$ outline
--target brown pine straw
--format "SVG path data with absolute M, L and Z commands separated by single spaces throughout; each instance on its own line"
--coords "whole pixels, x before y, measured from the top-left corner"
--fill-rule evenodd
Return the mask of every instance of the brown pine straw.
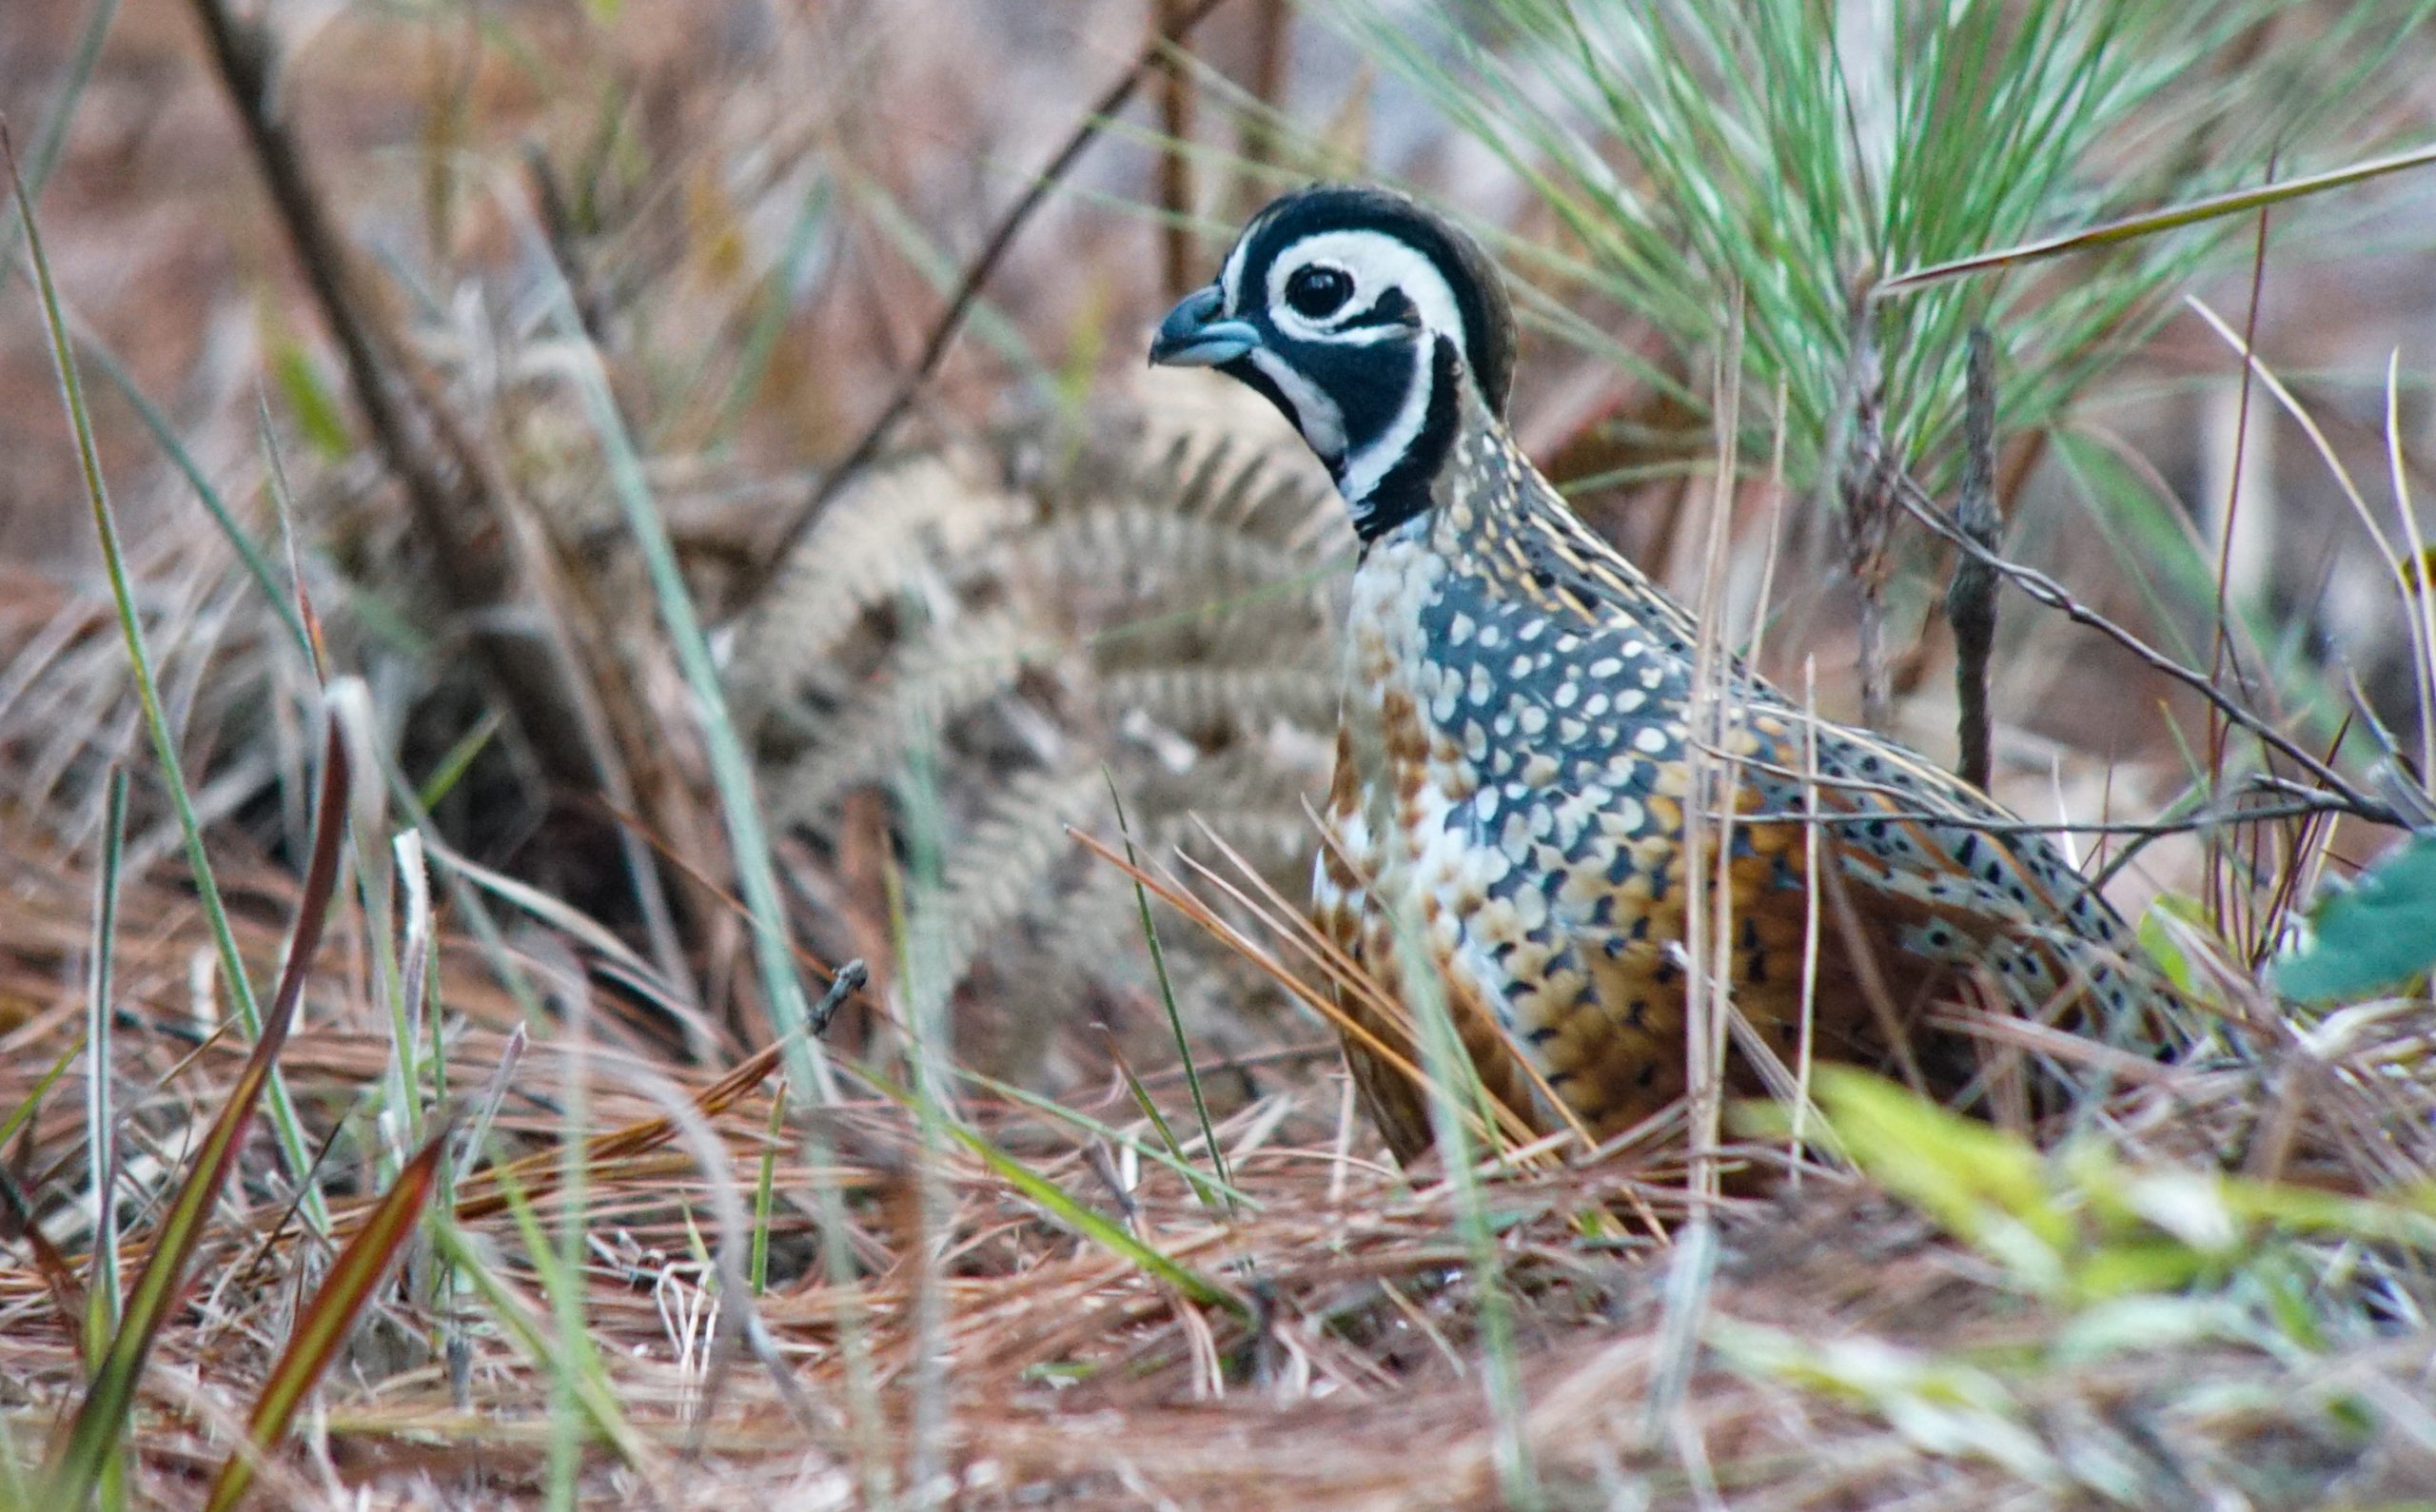
M 1587 1161 L 1559 1139 L 1491 1186 L 1518 1326 L 1526 1441 L 1563 1504 L 1605 1504 L 1608 1487 L 1640 1486 L 1660 1506 L 1699 1504 L 1695 1463 L 1737 1509 L 2039 1503 L 2087 1493 L 1909 1435 L 1871 1404 L 1753 1365 L 1749 1338 L 1783 1338 L 2000 1373 L 2013 1420 L 2058 1463 L 2105 1463 L 2127 1505 L 2186 1505 L 2193 1487 L 2286 1485 L 2291 1505 L 2395 1497 L 2436 1481 L 2426 1390 L 2436 1349 L 2412 1326 L 2277 1352 L 2210 1335 L 2092 1357 L 2068 1369 L 2006 1369 L 2042 1348 L 2068 1317 L 1868 1185 L 1815 1168 L 1799 1196 L 1717 1204 L 1720 1254 L 1680 1411 L 1686 1443 L 1642 1443 L 1640 1410 L 1660 1361 L 1661 1243 L 1594 1217 L 1638 1210 L 1662 1234 L 1690 1213 L 1680 1170 L 1643 1157 Z M 1194 1308 L 1128 1262 L 1074 1235 L 959 1149 L 942 1157 L 941 1266 L 950 1426 L 934 1448 L 962 1506 L 1477 1507 L 1490 1504 L 1492 1431 L 1481 1411 L 1465 1257 L 1444 1184 L 1376 1162 L 1366 1129 L 1336 1157 L 1340 1083 L 1329 1065 L 1282 1057 L 1217 1128 L 1250 1207 L 1219 1218 L 1171 1171 L 1115 1152 L 1133 1231 L 1163 1253 L 1258 1300 L 1251 1321 Z M 669 1467 L 698 1439 L 700 1461 L 664 1475 L 668 1506 L 853 1505 L 835 1327 L 843 1298 L 806 1263 L 811 1174 L 791 1147 L 776 1152 L 772 1285 L 758 1309 L 826 1430 L 806 1434 L 764 1378 L 737 1371 L 700 1421 L 710 1312 L 694 1244 L 709 1194 L 653 1104 L 604 1074 L 594 1078 L 585 1303 L 592 1334 L 637 1443 Z M 2353 1011 L 2309 1034 L 2250 1034 L 2246 1058 L 2202 1069 L 2104 1063 L 2124 1089 L 2101 1111 L 2119 1159 L 2202 1170 L 2264 1139 L 2286 1180 L 2352 1192 L 2436 1165 L 2436 1044 L 2423 1009 Z M 433 1318 L 393 1283 L 339 1370 L 318 1389 L 311 1450 L 291 1443 L 267 1470 L 278 1497 L 383 1507 L 520 1503 L 537 1495 L 547 1458 L 546 1381 L 477 1310 L 463 1407 L 454 1405 Z M 137 1502 L 191 1505 L 285 1337 L 298 1286 L 325 1258 L 292 1224 L 247 1265 L 287 1206 L 264 1149 L 206 1239 L 195 1299 L 161 1341 L 132 1440 Z M 206 938 L 176 888 L 130 883 L 119 952 L 129 1248 L 241 1051 L 223 1042 L 196 1053 L 187 966 Z M 81 1031 L 79 972 L 90 882 L 74 861 L 10 835 L 0 859 L 0 1116 L 17 1106 Z M 341 915 L 285 1066 L 319 1137 L 385 1067 L 385 1015 L 362 997 L 358 920 Z M 79 1386 L 78 1345 L 25 1243 L 0 1238 L 0 1404 L 23 1454 Z M 887 1410 L 904 1410 L 916 1355 L 912 1306 L 923 1267 L 883 1204 L 856 1203 L 862 1310 Z M 7 1164 L 75 1267 L 88 1241 L 71 1221 L 84 1145 L 71 1099 L 57 1087 Z M 1076 1200 L 1115 1215 L 1084 1135 L 1040 1113 L 975 1096 L 974 1127 Z M 452 1086 L 480 1087 L 514 1013 L 462 939 L 442 949 Z M 772 1093 L 768 1058 L 671 1072 L 747 1174 L 762 1158 Z M 902 1185 L 918 1142 L 909 1112 L 873 1100 L 835 1112 L 845 1189 L 882 1194 Z M 499 1117 L 543 1225 L 558 1221 L 553 1069 L 528 1067 Z M 504 1281 L 540 1316 L 543 1289 L 484 1175 L 458 1194 Z M 288 884 L 269 870 L 242 876 L 241 939 L 266 970 Z M 1993 1019 L 1969 1026 L 2042 1056 L 2108 1056 L 2053 1028 Z M 634 1483 L 598 1447 L 581 1472 L 587 1502 L 620 1504 Z M 1067 1106 L 1149 1139 L 1125 1095 L 1069 1091 Z M 323 1175 L 343 1216 L 364 1188 L 344 1139 Z M 2401 1283 L 2425 1257 L 2358 1251 L 2354 1276 Z M 1779 1147 L 1720 1151 L 1752 1162 L 1782 1160 Z M 528 1054 L 551 1058 L 548 1025 Z

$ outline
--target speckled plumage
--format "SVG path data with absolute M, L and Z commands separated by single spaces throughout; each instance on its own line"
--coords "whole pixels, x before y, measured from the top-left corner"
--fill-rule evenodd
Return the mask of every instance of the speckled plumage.
M 1789 1064 L 1796 1058 L 1814 913 L 1817 916 L 1813 1029 L 1820 1056 L 1883 1061 L 1890 1008 L 1908 1042 L 1927 1005 L 1955 998 L 1974 971 L 2032 1010 L 2080 985 L 2100 1017 L 2148 1008 L 2153 992 L 2122 958 L 2123 923 L 2059 854 L 1980 792 L 1872 734 L 1817 722 L 1738 666 L 1725 668 L 1722 736 L 1704 764 L 1691 746 L 1696 626 L 1683 609 L 1579 520 L 1516 447 L 1464 356 L 1495 364 L 1511 343 L 1413 321 L 1408 367 L 1419 395 L 1365 430 L 1346 404 L 1311 423 L 1312 399 L 1278 368 L 1305 353 L 1313 372 L 1369 360 L 1389 378 L 1406 362 L 1349 312 L 1307 334 L 1269 331 L 1239 292 L 1223 307 L 1188 302 L 1161 334 L 1169 351 L 1203 331 L 1252 331 L 1269 348 L 1227 367 L 1272 394 L 1340 477 L 1408 479 L 1408 493 L 1347 492 L 1365 546 L 1352 586 L 1336 766 L 1314 883 L 1314 920 L 1394 1000 L 1413 1001 L 1406 967 L 1424 960 L 1488 1091 L 1526 1128 L 1610 1136 L 1664 1109 L 1686 1086 L 1686 911 L 1693 867 L 1714 868 L 1718 833 L 1731 833 L 1725 874 L 1734 1008 Z M 1346 223 L 1428 239 L 1454 233 L 1374 191 L 1317 189 L 1264 213 L 1228 262 L 1230 285 L 1281 268 L 1318 234 L 1342 258 Z M 1424 1094 L 1391 1062 L 1348 1034 L 1347 1057 L 1370 1111 L 1398 1155 L 1409 1158 L 1432 1142 Z M 1367 1033 L 1410 1063 L 1420 1060 L 1407 1013 L 1385 1014 L 1348 992 L 1342 1006 Z M 1410 259 L 1352 257 L 1351 292 L 1389 310 L 1400 291 L 1371 289 L 1383 268 L 1414 280 Z M 1738 817 L 1687 815 L 1696 764 L 1716 772 Z M 1806 814 L 1816 813 L 1821 903 L 1815 909 Z M 1969 1050 L 1949 1044 L 1932 1065 L 1968 1067 Z M 1462 308 L 1504 307 L 1494 288 Z M 1694 828 L 1707 836 L 1704 860 L 1691 855 Z M 1275 245 L 1244 251 L 1266 226 Z
M 1684 1085 L 1687 723 L 1696 628 L 1680 606 L 1577 521 L 1473 393 L 1434 507 L 1369 545 L 1354 577 L 1337 760 L 1314 885 L 1314 918 L 1369 973 L 1403 996 L 1394 919 L 1412 921 L 1490 1091 L 1535 1129 L 1562 1127 L 1551 1091 L 1596 1138 L 1628 1128 L 1681 1094 Z M 1870 734 L 1819 723 L 1816 757 L 1822 861 L 1838 872 L 1897 1005 L 1915 1011 L 1976 961 L 2043 1002 L 2079 971 L 2108 1010 L 2131 1008 L 2143 992 L 2115 956 L 2125 932 L 2112 911 L 2043 839 L 1988 831 L 2014 818 L 1976 790 Z M 1735 1007 L 1794 1061 L 1809 925 L 1808 855 L 1801 821 L 1747 817 L 1805 814 L 1806 718 L 1761 681 L 1736 678 L 1723 745 L 1736 808 L 1728 869 Z M 1834 917 L 1820 922 L 1815 1029 L 1824 1054 L 1877 1056 L 1879 1034 Z M 1357 1045 L 1349 1048 L 1369 1109 L 1401 1155 L 1429 1145 L 1425 1105 L 1404 1076 Z M 1370 1023 L 1388 1046 L 1410 1046 L 1402 1024 Z

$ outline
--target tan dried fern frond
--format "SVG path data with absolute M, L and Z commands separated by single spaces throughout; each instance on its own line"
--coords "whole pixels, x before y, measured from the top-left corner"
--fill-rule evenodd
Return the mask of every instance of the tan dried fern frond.
M 781 821 L 821 827 L 850 788 L 884 779 L 905 764 L 914 743 L 927 731 L 943 729 L 978 705 L 1013 688 L 1025 667 L 1026 629 L 1011 615 L 988 613 L 967 616 L 931 629 L 925 638 L 895 649 L 846 701 L 822 715 L 790 704 L 784 717 L 812 741 L 784 765 L 782 775 L 765 790 L 772 815 Z
M 1085 580 L 1141 585 L 1145 598 L 1164 591 L 1214 597 L 1253 585 L 1316 582 L 1314 563 L 1303 551 L 1247 533 L 1226 520 L 1177 514 L 1152 501 L 1086 508 L 1041 530 L 1026 543 L 1034 554 Z
M 975 571 L 990 545 L 1019 526 L 1030 511 L 1023 501 L 990 485 L 983 471 L 955 457 L 933 456 L 901 460 L 840 497 L 807 535 L 737 631 L 727 685 L 740 711 L 761 714 L 784 700 L 792 684 L 821 675 L 868 612 L 904 594 L 931 599 L 960 575 Z
M 946 969 L 960 988 L 959 1047 L 992 1046 L 1026 1062 L 992 1069 L 1024 1076 L 1053 1067 L 1080 1074 L 1102 1058 L 1086 1025 L 1119 1022 L 1147 1033 L 1127 1053 L 1161 1054 L 1163 1014 L 1139 1011 L 1155 998 L 1131 894 L 1075 851 L 1065 825 L 1111 831 L 1108 786 L 1112 780 L 1146 853 L 1199 844 L 1198 814 L 1294 894 L 1306 885 L 1310 841 L 1305 805 L 1325 783 L 1334 720 L 1339 583 L 1328 559 L 1349 543 L 1340 509 L 1300 445 L 1230 402 L 1098 413 L 1085 422 L 1012 426 L 981 450 L 907 461 L 850 492 L 810 536 L 771 597 L 738 621 L 730 682 L 762 716 L 756 727 L 772 815 L 850 868 L 870 849 L 850 831 L 855 791 L 887 790 L 919 740 L 936 764 L 945 829 Z M 1228 1020 L 1195 1025 L 1241 1047 L 1259 1017 L 1240 1018 L 1255 993 L 1241 973 L 1189 932 L 1176 932 L 1168 965 L 1183 1007 Z
M 1060 886 L 1055 874 L 1074 859 L 1068 825 L 1093 827 L 1108 809 L 1106 779 L 1098 770 L 1087 767 L 1077 770 L 1039 770 L 1008 779 L 951 852 L 944 877 L 947 899 L 946 958 L 952 979 L 962 980 L 982 947 L 1008 925 L 1039 913 L 1043 900 L 1058 900 L 1049 917 L 1068 911 L 1070 887 Z
M 1112 708 L 1140 711 L 1164 725 L 1191 736 L 1215 739 L 1233 735 L 1259 736 L 1280 721 L 1314 729 L 1332 719 L 1337 697 L 1336 678 L 1329 672 L 1310 665 L 1172 665 L 1111 670 L 1099 678 L 1100 697 Z

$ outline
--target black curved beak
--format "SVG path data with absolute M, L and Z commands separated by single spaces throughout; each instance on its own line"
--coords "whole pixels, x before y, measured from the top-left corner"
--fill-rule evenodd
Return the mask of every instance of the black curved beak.
M 1231 363 L 1261 344 L 1257 329 L 1245 321 L 1217 319 L 1225 302 L 1221 289 L 1211 285 L 1186 296 L 1163 320 L 1149 348 L 1149 361 L 1153 365 L 1214 366 Z

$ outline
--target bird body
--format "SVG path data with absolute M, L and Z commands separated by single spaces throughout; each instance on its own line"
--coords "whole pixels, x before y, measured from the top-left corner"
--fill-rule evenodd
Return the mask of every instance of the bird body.
M 1348 1064 L 1391 1149 L 1407 1159 L 1432 1143 L 1409 1007 L 1425 992 L 1444 1001 L 1484 1088 L 1523 1129 L 1611 1136 L 1663 1109 L 1686 1088 L 1693 876 L 1723 884 L 1701 922 L 1724 930 L 1733 1007 L 1759 1041 L 1736 1064 L 1746 1086 L 1759 1052 L 1792 1065 L 1806 1045 L 1834 1059 L 1920 1058 L 1911 1040 L 1922 1011 L 1977 977 L 2028 1009 L 2080 992 L 2107 1013 L 2143 1009 L 2151 992 L 2121 959 L 2124 926 L 2084 878 L 1985 795 L 1875 735 L 1812 719 L 1728 657 L 1715 670 L 1715 718 L 1699 724 L 1698 626 L 1684 609 L 1579 520 L 1514 444 L 1500 417 L 1512 355 L 1511 319 L 1485 258 L 1444 222 L 1381 190 L 1322 187 L 1280 201 L 1247 228 L 1218 283 L 1171 314 L 1152 359 L 1219 365 L 1272 398 L 1332 468 L 1365 544 L 1352 586 L 1336 758 L 1313 886 L 1314 922 L 1384 992 L 1346 994 Z M 1949 1045 L 1932 1066 L 1968 1065 Z

